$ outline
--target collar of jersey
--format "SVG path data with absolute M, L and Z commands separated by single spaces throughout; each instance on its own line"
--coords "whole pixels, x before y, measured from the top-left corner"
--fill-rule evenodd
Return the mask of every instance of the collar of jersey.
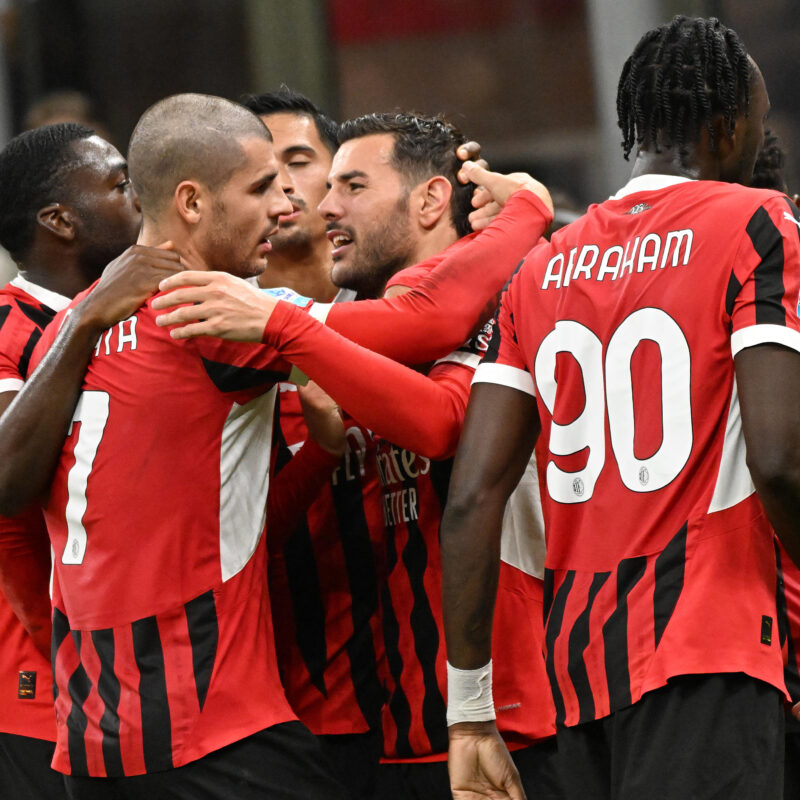
M 655 191 L 666 188 L 673 185 L 693 180 L 693 179 L 681 176 L 658 174 L 644 174 L 631 179 L 628 183 L 608 199 L 615 200 L 623 198 L 631 194 L 644 191 Z
M 25 292 L 54 311 L 58 312 L 64 310 L 71 302 L 70 298 L 47 289 L 24 278 L 18 274 L 10 283 Z

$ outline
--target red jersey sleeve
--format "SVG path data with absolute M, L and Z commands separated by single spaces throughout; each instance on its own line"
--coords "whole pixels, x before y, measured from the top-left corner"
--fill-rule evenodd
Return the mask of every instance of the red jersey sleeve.
M 31 356 L 34 348 L 41 336 L 41 327 L 25 316 L 16 303 L 12 301 L 0 303 L 0 392 L 18 391 L 29 373 Z
M 518 191 L 509 200 L 500 215 L 467 246 L 460 248 L 417 284 L 412 291 L 397 297 L 328 306 L 316 304 L 310 312 L 335 331 L 373 351 L 405 364 L 420 364 L 432 361 L 455 349 L 470 336 L 478 319 L 488 319 L 496 306 L 496 297 L 521 259 L 537 243 L 552 219 L 552 215 L 542 201 L 529 191 Z
M 264 342 L 279 350 L 281 355 L 313 379 L 359 423 L 398 445 L 429 458 L 445 458 L 453 453 L 460 434 L 466 401 L 451 383 L 450 370 L 433 370 L 430 376 L 421 374 L 350 341 L 323 326 L 295 306 L 281 302 L 273 312 L 265 329 Z
M 798 303 L 800 299 L 800 218 L 797 207 L 786 197 L 776 194 L 760 206 L 751 217 L 742 236 L 725 299 L 725 313 L 730 317 L 732 333 L 731 348 L 734 355 L 743 348 L 765 343 L 777 343 L 800 352 L 800 321 L 798 317 Z
M 311 505 L 342 459 L 326 451 L 309 437 L 294 457 L 289 460 L 284 467 L 275 473 L 271 482 L 267 500 L 267 514 L 268 548 L 272 551 L 280 549 L 305 515 Z
M 488 348 L 484 357 L 475 374 L 473 383 L 491 383 L 507 386 L 535 396 L 534 383 L 519 347 L 517 334 L 514 326 L 515 310 L 514 304 L 518 286 L 518 272 L 505 291 L 502 296 L 496 321 L 494 322 Z

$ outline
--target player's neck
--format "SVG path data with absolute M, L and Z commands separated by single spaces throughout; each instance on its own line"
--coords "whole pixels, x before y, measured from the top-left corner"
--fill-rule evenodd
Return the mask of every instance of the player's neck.
M 700 164 L 696 160 L 681 155 L 676 149 L 661 147 L 659 152 L 640 150 L 637 155 L 631 174 L 631 179 L 648 174 L 671 175 L 696 179 L 704 178 L 703 171 Z
M 72 298 L 91 284 L 93 279 L 89 277 L 83 272 L 75 259 L 62 252 L 44 252 L 34 247 L 27 253 L 25 258 L 17 264 L 19 275 L 34 284 L 66 297 Z M 53 269 L 53 265 L 57 265 L 57 270 Z
M 332 283 L 330 279 L 331 265 L 330 246 L 326 238 L 324 242 L 325 248 L 321 251 L 312 251 L 302 258 L 292 258 L 289 254 L 278 251 L 274 251 L 268 255 L 268 267 L 258 278 L 259 285 L 263 288 L 287 287 L 301 295 L 322 302 L 329 302 L 334 298 L 338 290 Z
M 455 229 L 451 224 L 438 226 L 431 230 L 421 237 L 417 245 L 414 249 L 413 258 L 410 263 L 404 266 L 411 266 L 425 261 L 440 253 L 449 247 L 457 241 L 459 237 Z
M 187 268 L 198 270 L 207 270 L 212 268 L 206 263 L 205 258 L 197 248 L 191 236 L 183 229 L 168 225 L 160 225 L 145 217 L 138 237 L 137 244 L 153 247 L 159 246 L 168 241 L 172 242 L 175 250 L 180 256 Z

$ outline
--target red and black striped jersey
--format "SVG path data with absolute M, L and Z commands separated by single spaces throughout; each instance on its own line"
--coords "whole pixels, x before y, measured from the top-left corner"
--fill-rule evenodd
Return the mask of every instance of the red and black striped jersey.
M 384 517 L 387 529 L 387 580 L 382 597 L 383 628 L 387 657 L 389 698 L 383 714 L 384 761 L 439 761 L 447 757 L 448 741 L 446 718 L 446 659 L 441 599 L 441 571 L 439 528 L 449 486 L 452 458 L 436 462 L 378 437 L 378 468 L 383 490 Z M 542 638 L 542 582 L 520 565 L 529 560 L 512 557 L 513 546 L 504 552 L 510 558 L 501 565 L 493 643 L 495 684 L 494 695 L 499 730 L 511 747 L 525 746 L 554 733 L 554 715 L 541 656 Z M 445 380 L 460 399 L 462 419 L 473 374 L 488 341 L 487 325 L 461 348 L 435 364 L 428 374 L 432 380 Z M 389 285 L 413 286 L 426 273 L 415 266 L 394 275 Z M 444 253 L 464 246 L 463 240 Z
M 776 537 L 775 541 L 778 570 L 778 595 L 777 599 L 781 640 L 784 652 L 786 686 L 793 703 L 800 702 L 800 569 L 794 563 Z
M 541 493 L 546 526 L 546 657 L 559 723 L 573 726 L 625 707 L 678 674 L 742 672 L 784 689 L 781 650 L 776 623 L 776 571 L 772 532 L 747 470 L 732 357 L 744 347 L 776 342 L 799 351 L 800 230 L 795 207 L 781 194 L 729 184 L 646 174 L 631 181 L 626 188 L 532 251 L 504 294 L 490 349 L 475 379 L 501 384 L 535 395 L 542 424 Z
M 290 366 L 268 347 L 210 339 L 176 340 L 156 324 L 150 301 L 135 314 L 101 335 L 89 365 L 47 503 L 46 518 L 55 556 L 53 657 L 56 688 L 57 739 L 54 768 L 77 775 L 106 776 L 132 775 L 180 766 L 269 726 L 295 718 L 285 698 L 278 675 L 267 594 L 265 524 L 275 386 L 289 374 Z M 34 357 L 40 357 L 56 334 L 56 323 L 46 331 Z
M 272 526 L 268 537 L 270 597 L 276 612 L 274 622 L 278 663 L 287 697 L 297 716 L 316 734 L 358 734 L 378 725 L 384 697 L 379 668 L 384 654 L 378 613 L 385 535 L 372 435 L 350 418 L 344 418 L 349 448 L 293 530 L 274 542 Z M 309 435 L 294 385 L 280 384 L 275 485 L 281 480 L 281 470 L 306 442 Z
M 55 722 L 52 699 L 52 674 L 49 662 L 35 647 L 33 641 L 5 598 L 0 591 L 0 721 L 0 732 L 55 741 Z M 32 353 L 44 329 L 58 312 L 69 304 L 69 299 L 18 276 L 0 291 L 0 392 L 18 391 L 29 374 Z M 0 518 L 0 548 L 3 552 L 3 569 L 6 573 L 15 571 L 15 565 L 27 575 L 27 562 L 34 559 L 37 571 L 49 569 L 50 556 L 43 516 L 40 509 L 32 509 L 14 518 Z M 15 580 L 12 573 L 7 580 Z

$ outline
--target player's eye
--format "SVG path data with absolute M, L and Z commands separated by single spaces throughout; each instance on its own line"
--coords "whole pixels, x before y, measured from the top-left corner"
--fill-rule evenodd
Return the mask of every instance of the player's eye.
M 307 159 L 294 159 L 288 163 L 288 167 L 302 167 L 308 165 L 311 161 Z
M 353 182 L 349 182 L 348 187 L 351 192 L 355 192 L 366 187 L 363 183 Z
M 129 178 L 125 178 L 125 179 L 119 182 L 115 187 L 117 189 L 121 191 L 125 191 L 131 184 L 131 180 Z

